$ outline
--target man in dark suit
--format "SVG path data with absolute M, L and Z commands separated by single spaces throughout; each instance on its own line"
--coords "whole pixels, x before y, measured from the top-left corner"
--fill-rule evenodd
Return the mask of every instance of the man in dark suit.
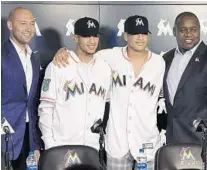
M 168 115 L 167 122 L 167 128 L 166 135 L 167 143 L 201 143 L 201 133 L 195 132 L 193 128 L 190 125 L 196 118 L 207 119 L 207 48 L 203 41 L 200 40 L 200 24 L 198 19 L 196 15 L 190 12 L 183 12 L 176 17 L 173 32 L 178 44 L 177 48 L 173 49 L 168 52 L 163 56 L 166 62 L 166 70 L 164 78 L 164 94 L 166 103 L 166 107 Z
M 35 151 L 35 155 L 38 160 L 40 147 L 39 144 L 39 136 L 37 132 L 37 107 L 39 98 L 38 97 L 38 85 L 40 66 L 40 61 L 39 57 L 37 53 L 33 53 L 28 44 L 33 37 L 35 32 L 35 22 L 34 17 L 29 10 L 24 8 L 19 7 L 14 9 L 10 12 L 8 20 L 7 25 L 10 31 L 10 37 L 7 41 L 2 44 L 1 49 L 1 100 L 1 119 L 7 121 L 13 129 L 15 133 L 12 133 L 9 142 L 9 154 L 12 165 L 14 170 L 26 169 L 26 160 L 29 151 Z M 5 135 L 1 135 L 1 147 L 2 151 L 6 151 L 4 139 Z

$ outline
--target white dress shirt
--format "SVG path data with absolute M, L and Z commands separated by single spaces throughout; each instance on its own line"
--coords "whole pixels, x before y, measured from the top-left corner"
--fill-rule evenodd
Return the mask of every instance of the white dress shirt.
M 157 126 L 157 112 L 156 114 L 158 97 L 162 86 L 165 67 L 165 63 L 162 57 L 149 51 L 148 61 L 144 65 L 141 70 L 139 75 L 135 77 L 133 66 L 127 55 L 126 47 L 116 47 L 112 49 L 102 50 L 98 52 L 100 57 L 106 61 L 111 66 L 113 77 L 113 81 L 111 90 L 110 103 L 111 103 L 110 108 L 109 119 L 107 124 L 106 145 L 106 150 L 109 155 L 116 158 L 120 158 L 126 155 L 130 151 L 135 160 L 139 154 L 139 149 L 145 146 L 146 148 L 147 157 L 149 161 L 153 159 L 157 150 L 161 146 L 160 135 Z
M 173 60 L 170 67 L 167 78 L 167 83 L 169 92 L 169 96 L 171 104 L 173 105 L 174 98 L 177 90 L 178 85 L 183 74 L 187 66 L 195 51 L 201 42 L 201 40 L 195 47 L 190 50 L 186 51 L 183 55 L 180 51 L 178 47 L 177 47 L 175 51 Z
M 26 51 L 23 50 L 19 48 L 11 38 L 10 40 L 14 46 L 20 59 L 25 75 L 26 81 L 27 93 L 29 97 L 30 88 L 31 88 L 33 72 L 32 68 L 31 57 L 32 52 L 31 48 L 27 45 L 26 46 Z M 26 122 L 29 122 L 28 109 L 26 112 Z

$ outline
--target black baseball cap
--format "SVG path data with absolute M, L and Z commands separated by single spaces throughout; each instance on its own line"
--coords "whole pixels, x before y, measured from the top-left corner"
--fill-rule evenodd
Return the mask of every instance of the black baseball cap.
M 95 19 L 87 17 L 83 17 L 85 18 L 81 18 L 76 21 L 74 25 L 74 33 L 75 35 L 79 35 L 84 37 L 91 36 L 98 36 L 96 35 L 100 34 L 99 26 L 99 22 Z
M 146 34 L 150 33 L 151 35 L 151 32 L 149 30 L 148 21 L 146 17 L 142 16 L 134 15 L 135 16 L 131 16 L 127 18 L 124 24 L 124 32 L 127 32 L 129 34 Z

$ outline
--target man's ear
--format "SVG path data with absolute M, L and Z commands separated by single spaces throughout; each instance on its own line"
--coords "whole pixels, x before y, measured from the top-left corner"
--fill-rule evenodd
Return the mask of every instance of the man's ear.
M 12 22 L 11 21 L 7 21 L 7 26 L 10 31 L 12 31 Z
M 72 39 L 77 43 L 78 41 L 78 36 L 77 35 L 73 35 Z
M 124 32 L 124 39 L 127 43 L 128 39 L 127 34 L 128 33 Z
M 173 30 L 173 34 L 176 38 L 176 29 L 174 25 Z

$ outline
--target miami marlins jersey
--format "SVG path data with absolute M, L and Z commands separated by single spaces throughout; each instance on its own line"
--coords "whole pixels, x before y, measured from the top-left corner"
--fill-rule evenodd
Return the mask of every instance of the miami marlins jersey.
M 158 97 L 162 86 L 165 67 L 165 63 L 162 57 L 149 51 L 148 54 L 149 54 L 147 62 L 143 66 L 138 76 L 135 76 L 132 64 L 127 56 L 126 47 L 114 47 L 116 48 L 99 51 L 98 56 L 105 60 L 110 66 L 112 70 L 112 85 L 110 97 L 110 109 L 109 118 L 106 131 L 106 147 L 107 153 L 113 157 L 119 158 L 124 156 L 130 151 L 134 158 L 136 159 L 139 154 L 139 149 L 144 147 L 149 161 L 153 159 L 156 151 L 161 145 L 159 132 L 157 126 L 157 112 L 156 114 Z
M 42 138 L 45 144 L 46 149 L 56 146 L 63 145 L 86 145 L 91 146 L 97 149 L 99 148 L 99 134 L 92 133 L 90 128 L 97 119 L 103 119 L 105 103 L 111 82 L 111 70 L 109 66 L 104 60 L 94 59 L 88 64 L 81 62 L 74 52 L 70 51 L 70 66 L 60 68 L 51 63 L 48 65 L 43 82 L 41 93 L 41 102 L 39 108 L 39 114 L 40 118 L 39 122 L 39 126 L 42 132 Z

